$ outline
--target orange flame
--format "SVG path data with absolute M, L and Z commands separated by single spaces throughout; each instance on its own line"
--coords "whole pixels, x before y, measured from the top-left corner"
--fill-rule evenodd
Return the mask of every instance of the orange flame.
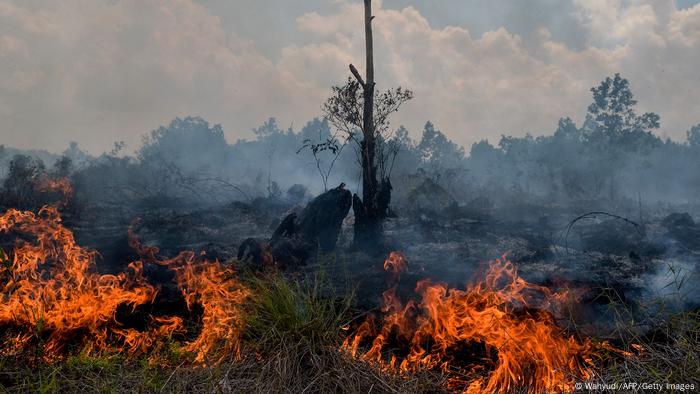
M 202 326 L 200 334 L 194 341 L 187 343 L 186 350 L 196 354 L 195 362 L 219 362 L 228 355 L 232 354 L 237 358 L 240 354 L 240 339 L 244 322 L 243 318 L 244 314 L 243 306 L 251 294 L 250 290 L 239 282 L 232 267 L 223 267 L 218 261 L 209 261 L 205 259 L 197 259 L 194 253 L 190 251 L 182 252 L 172 259 L 160 260 L 157 256 L 159 251 L 157 247 L 142 245 L 130 227 L 129 232 L 129 245 L 138 252 L 143 261 L 167 266 L 175 272 L 177 283 L 189 309 L 198 304 L 203 307 Z
M 251 295 L 250 291 L 237 280 L 233 269 L 223 267 L 217 262 L 206 261 L 201 263 L 194 262 L 192 254 L 185 254 L 186 259 L 184 264 L 172 268 L 176 273 L 176 280 L 189 308 L 197 304 L 203 307 L 202 326 L 200 335 L 194 340 L 186 344 L 186 350 L 196 354 L 195 362 L 209 362 L 218 363 L 230 354 L 238 358 L 240 354 L 240 340 L 244 323 L 244 314 L 243 307 L 244 303 Z
M 0 233 L 14 232 L 20 235 L 9 259 L 0 266 L 0 327 L 14 327 L 20 330 L 20 334 L 3 339 L 4 354 L 17 354 L 26 349 L 35 338 L 43 340 L 44 359 L 49 360 L 61 358 L 79 339 L 88 351 L 117 351 L 131 355 L 144 353 L 158 342 L 171 337 L 174 333 L 185 331 L 182 319 L 176 316 L 149 317 L 148 327 L 142 331 L 122 326 L 116 318 L 118 308 L 126 306 L 135 311 L 139 306 L 152 303 L 158 290 L 147 282 L 143 274 L 143 262 L 155 262 L 166 265 L 176 273 L 176 281 L 188 306 L 201 305 L 203 312 L 201 330 L 195 339 L 185 344 L 185 350 L 194 354 L 194 362 L 218 362 L 229 354 L 238 355 L 243 318 L 243 306 L 249 295 L 249 290 L 239 282 L 232 268 L 196 256 L 191 252 L 184 252 L 171 260 L 157 261 L 157 248 L 141 247 L 137 240 L 131 244 L 143 248 L 138 252 L 148 251 L 147 258 L 128 264 L 130 272 L 113 275 L 102 275 L 96 272 L 95 261 L 97 252 L 77 246 L 72 232 L 63 226 L 57 206 L 46 206 L 37 213 L 11 209 L 0 216 Z
M 69 197 L 73 194 L 73 190 L 72 186 L 67 178 L 62 177 L 60 178 L 47 179 L 44 184 L 42 188 L 47 191 L 56 191 L 61 193 L 65 197 Z
M 391 273 L 399 275 L 407 271 L 407 264 L 405 256 L 399 252 L 392 251 L 384 262 L 384 270 Z
M 70 182 L 67 178 L 63 177 L 57 178 L 50 178 L 45 176 L 45 177 L 40 178 L 39 186 L 39 190 L 46 192 L 56 192 L 60 193 L 63 197 L 62 202 L 61 200 L 60 205 L 66 206 L 70 200 L 73 196 L 74 191 L 72 186 Z
M 0 325 L 10 325 L 32 328 L 36 331 L 46 331 L 49 335 L 45 345 L 47 356 L 55 356 L 62 352 L 72 336 L 86 330 L 92 338 L 94 346 L 101 349 L 107 349 L 108 335 L 112 333 L 123 337 L 127 334 L 109 330 L 109 326 L 116 326 L 115 315 L 119 305 L 126 305 L 134 309 L 153 300 L 157 291 L 143 279 L 141 263 L 130 263 L 131 274 L 103 275 L 94 272 L 95 252 L 82 248 L 76 244 L 72 233 L 60 224 L 61 219 L 56 207 L 47 206 L 37 214 L 10 209 L 0 217 L 0 232 L 13 231 L 31 235 L 37 239 L 34 243 L 22 241 L 14 248 L 11 261 L 0 268 L 0 289 L 3 301 L 0 305 Z
M 567 297 L 567 292 L 556 293 L 544 287 L 531 284 L 519 277 L 513 264 L 504 259 L 493 261 L 483 280 L 465 290 L 449 289 L 446 284 L 422 280 L 417 285 L 416 292 L 422 297 L 420 302 L 410 301 L 404 306 L 395 294 L 395 287 L 384 293 L 384 316 L 378 331 L 371 319 L 361 324 L 353 335 L 345 340 L 343 347 L 353 355 L 377 364 L 384 369 L 406 373 L 420 368 L 439 369 L 450 374 L 449 387 L 469 392 L 508 392 L 524 386 L 531 392 L 567 392 L 573 390 L 574 379 L 587 379 L 591 374 L 584 364 L 591 351 L 590 341 L 579 342 L 572 337 L 567 337 L 555 323 L 553 315 Z M 483 345 L 488 356 L 470 368 L 459 366 L 470 360 L 462 360 L 455 348 L 474 343 Z M 387 360 L 385 353 L 398 340 L 409 350 L 402 358 L 393 355 Z M 367 352 L 359 354 L 360 344 L 371 339 L 371 346 Z M 493 368 L 484 378 L 484 371 L 477 371 L 485 365 Z M 385 263 L 391 275 L 394 265 Z M 387 261 L 396 261 L 390 257 Z

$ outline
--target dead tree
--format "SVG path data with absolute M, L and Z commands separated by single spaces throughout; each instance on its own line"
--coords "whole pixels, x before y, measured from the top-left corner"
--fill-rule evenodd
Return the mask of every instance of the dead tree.
M 356 81 L 349 79 L 346 85 L 333 87 L 333 94 L 323 106 L 326 118 L 338 129 L 346 133 L 349 139 L 357 144 L 362 174 L 362 198 L 353 195 L 353 209 L 355 216 L 354 242 L 356 246 L 376 246 L 381 239 L 381 223 L 388 209 L 391 185 L 388 179 L 378 179 L 377 147 L 379 135 L 385 141 L 389 130 L 389 115 L 397 111 L 402 104 L 413 97 L 413 92 L 400 87 L 383 92 L 377 95 L 375 91 L 372 21 L 374 17 L 372 13 L 371 0 L 364 0 L 364 15 L 366 58 L 365 79 L 354 65 L 350 64 L 349 68 Z M 359 128 L 362 136 L 360 141 L 357 134 Z
M 378 186 L 375 158 L 376 148 L 376 140 L 374 130 L 375 125 L 373 113 L 374 107 L 374 90 L 375 86 L 373 53 L 372 14 L 371 0 L 364 0 L 364 13 L 366 60 L 366 80 L 363 81 L 361 75 L 351 63 L 350 70 L 363 88 L 363 140 L 361 145 L 362 161 L 362 173 L 363 195 L 362 201 L 354 199 L 353 209 L 355 213 L 355 243 L 365 243 L 369 241 L 379 239 L 381 229 L 380 216 L 377 202 Z

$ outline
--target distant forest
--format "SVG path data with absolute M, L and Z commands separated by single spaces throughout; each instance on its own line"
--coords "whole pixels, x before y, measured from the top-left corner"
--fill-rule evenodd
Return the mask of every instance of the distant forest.
M 686 141 L 663 140 L 656 134 L 661 127 L 661 119 L 654 113 L 638 114 L 629 82 L 618 74 L 591 88 L 592 100 L 583 123 L 579 126 L 569 118 L 561 118 L 550 135 L 516 137 L 503 135 L 495 145 L 486 140 L 473 144 L 468 152 L 453 142 L 430 121 L 425 124 L 419 139 L 412 139 L 405 127 L 398 127 L 379 143 L 378 153 L 384 157 L 380 170 L 391 178 L 394 206 L 400 209 L 418 201 L 425 184 L 438 191 L 435 198 L 454 204 L 485 204 L 495 207 L 506 201 L 535 201 L 566 205 L 590 202 L 621 206 L 630 202 L 683 204 L 695 201 L 700 193 L 700 123 L 688 130 Z M 344 182 L 355 192 L 359 189 L 360 173 L 357 148 L 343 140 L 324 118 L 313 119 L 299 130 L 281 128 L 273 117 L 252 131 L 253 139 L 227 143 L 222 128 L 198 117 L 178 118 L 146 135 L 134 155 L 124 154 L 124 143 L 116 142 L 112 150 L 95 157 L 83 152 L 75 142 L 60 155 L 39 151 L 26 151 L 0 146 L 1 201 L 21 207 L 41 203 L 45 197 L 35 186 L 38 179 L 47 175 L 69 177 L 74 185 L 77 202 L 96 204 L 142 204 L 145 208 L 150 203 L 213 205 L 233 200 L 280 199 L 302 202 L 313 195 Z

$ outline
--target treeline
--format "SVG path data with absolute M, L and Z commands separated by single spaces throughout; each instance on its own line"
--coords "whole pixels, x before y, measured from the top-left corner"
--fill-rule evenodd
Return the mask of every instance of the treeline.
M 677 203 L 694 202 L 700 192 L 700 124 L 689 130 L 686 142 L 663 140 L 654 133 L 660 128 L 660 118 L 654 113 L 637 114 L 628 81 L 616 74 L 592 89 L 593 98 L 584 123 L 578 126 L 569 118 L 561 118 L 553 134 L 536 137 L 529 135 L 522 137 L 502 136 L 496 145 L 485 140 L 474 144 L 468 153 L 428 121 L 418 139 L 413 139 L 405 128 L 400 127 L 388 138 L 379 141 L 380 170 L 392 179 L 394 206 L 410 205 L 422 194 L 461 204 L 487 200 L 495 204 L 529 200 L 560 204 L 594 201 L 616 204 L 639 199 Z M 178 119 L 145 135 L 141 145 L 133 155 L 124 154 L 124 143 L 115 143 L 114 149 L 97 157 L 90 156 L 73 143 L 60 155 L 26 153 L 0 146 L 0 175 L 3 179 L 0 203 L 5 206 L 40 203 L 42 199 L 35 186 L 40 178 L 64 176 L 70 177 L 75 189 L 75 198 L 82 203 L 129 204 L 147 208 L 151 206 L 220 204 L 233 200 L 276 200 L 297 203 L 344 181 L 353 191 L 359 191 L 360 175 L 359 156 L 355 145 L 339 137 L 326 120 L 314 119 L 299 130 L 281 128 L 273 117 L 252 132 L 253 139 L 227 143 L 221 127 L 198 117 Z
M 520 138 L 503 136 L 496 147 L 484 141 L 473 145 L 466 165 L 477 183 L 484 185 L 498 181 L 503 187 L 519 194 L 542 197 L 554 202 L 597 200 L 620 204 L 626 199 L 643 200 L 650 202 L 695 203 L 700 189 L 700 123 L 687 131 L 687 141 L 679 142 L 659 138 L 655 133 L 660 127 L 660 117 L 654 113 L 636 114 L 635 109 L 636 102 L 629 87 L 629 82 L 617 74 L 591 89 L 594 101 L 589 107 L 583 125 L 578 126 L 569 118 L 560 119 L 554 134 L 537 137 L 527 136 Z

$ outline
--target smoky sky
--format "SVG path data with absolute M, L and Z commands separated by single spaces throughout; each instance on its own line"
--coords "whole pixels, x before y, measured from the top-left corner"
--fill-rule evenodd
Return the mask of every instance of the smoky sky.
M 231 0 L 115 1 L 67 0 L 56 2 L 0 0 L 0 144 L 61 151 L 73 140 L 94 154 L 109 149 L 114 141 L 124 141 L 129 149 L 137 149 L 142 135 L 176 117 L 195 115 L 222 125 L 229 140 L 252 137 L 250 130 L 274 115 L 280 125 L 297 127 L 320 114 L 320 107 L 331 87 L 348 77 L 347 64 L 363 65 L 362 1 L 354 0 Z M 559 117 L 568 116 L 581 123 L 590 99 L 589 88 L 618 71 L 630 81 L 641 111 L 654 111 L 662 116 L 661 136 L 682 140 L 686 130 L 700 121 L 697 105 L 700 100 L 700 9 L 696 0 L 584 0 L 484 1 L 470 0 L 375 0 L 375 28 L 377 75 L 379 89 L 400 85 L 414 90 L 416 96 L 392 122 L 404 125 L 416 136 L 428 119 L 457 143 L 467 146 L 483 138 L 496 142 L 501 134 L 551 134 Z

